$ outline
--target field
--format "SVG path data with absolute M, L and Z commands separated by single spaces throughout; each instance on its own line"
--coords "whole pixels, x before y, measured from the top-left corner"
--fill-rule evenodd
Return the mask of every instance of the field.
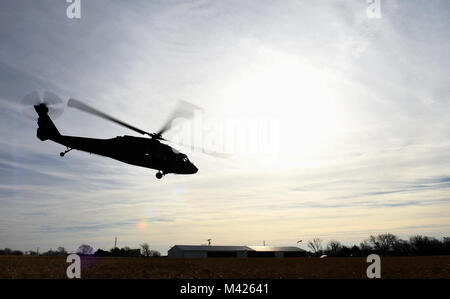
M 149 279 L 169 279 L 173 278 L 182 279 L 200 278 L 207 279 L 223 278 L 248 279 L 305 279 L 326 278 L 365 279 L 367 264 L 365 258 L 248 258 L 241 259 L 233 258 L 185 259 L 153 258 L 111 258 L 83 257 L 81 264 L 81 278 L 126 278 Z M 450 256 L 437 256 L 433 257 L 381 257 L 381 278 L 392 278 L 396 279 L 407 278 L 441 278 L 450 279 Z M 67 266 L 66 259 L 62 257 L 0 256 L 0 279 L 27 278 L 40 278 L 65 279 Z

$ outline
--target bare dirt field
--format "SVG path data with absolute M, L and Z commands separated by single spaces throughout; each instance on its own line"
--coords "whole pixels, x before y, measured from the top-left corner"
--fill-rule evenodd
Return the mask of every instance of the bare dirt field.
M 244 258 L 175 259 L 165 258 L 129 258 L 83 257 L 81 262 L 82 266 L 81 273 L 82 278 L 109 278 L 166 279 L 195 279 L 199 278 L 208 279 L 312 279 L 318 278 L 331 279 L 339 278 L 348 279 L 365 279 L 368 264 L 365 258 Z M 432 257 L 381 257 L 381 274 L 382 278 L 406 279 L 410 278 L 441 279 L 450 279 L 450 256 L 436 256 Z M 68 264 L 64 257 L 0 256 L 0 278 L 4 279 L 25 278 L 40 278 L 63 279 L 67 278 L 66 271 Z

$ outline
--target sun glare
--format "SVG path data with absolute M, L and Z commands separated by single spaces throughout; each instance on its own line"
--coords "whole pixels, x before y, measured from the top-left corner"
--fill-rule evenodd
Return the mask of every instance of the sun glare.
M 331 75 L 325 70 L 320 70 L 311 66 L 299 57 L 262 46 L 255 56 L 251 64 L 245 68 L 240 68 L 227 85 L 227 89 L 224 93 L 224 97 L 234 102 L 241 117 L 276 118 L 280 120 L 280 157 L 292 158 L 285 154 L 294 153 L 296 157 L 313 152 L 326 146 L 329 141 L 335 138 L 338 131 L 343 124 L 343 109 L 336 104 L 336 83 Z

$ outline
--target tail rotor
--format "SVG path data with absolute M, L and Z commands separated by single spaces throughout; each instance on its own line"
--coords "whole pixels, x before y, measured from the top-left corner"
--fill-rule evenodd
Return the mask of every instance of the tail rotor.
M 49 117 L 55 118 L 59 117 L 62 113 L 64 109 L 64 103 L 59 96 L 51 92 L 47 91 L 44 92 L 42 98 L 37 91 L 33 91 L 25 96 L 20 103 L 23 107 L 22 112 L 26 117 L 36 120 L 37 118 L 36 112 L 43 111 L 41 112 L 48 113 Z

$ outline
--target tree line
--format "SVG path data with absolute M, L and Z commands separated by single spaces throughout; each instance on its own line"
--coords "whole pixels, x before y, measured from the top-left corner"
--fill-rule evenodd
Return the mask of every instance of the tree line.
M 160 257 L 161 255 L 159 251 L 155 250 L 151 250 L 149 245 L 146 243 L 142 243 L 138 249 L 133 249 L 127 246 L 123 248 L 112 248 L 108 251 L 103 250 L 99 249 L 93 254 L 94 256 L 107 257 Z M 84 254 L 85 250 L 80 251 L 80 248 L 84 245 L 81 245 L 78 251 L 79 254 Z M 84 246 L 89 246 L 88 244 Z
M 161 256 L 159 251 L 150 249 L 150 246 L 146 243 L 142 243 L 139 248 L 134 249 L 127 246 L 120 248 L 115 247 L 108 250 L 97 249 L 95 252 L 92 246 L 86 244 L 80 245 L 76 251 L 77 254 L 84 256 L 114 257 L 157 257 Z M 14 255 L 19 256 L 23 255 L 38 256 L 66 256 L 69 254 L 64 247 L 59 247 L 55 250 L 51 249 L 45 252 L 40 253 L 36 251 L 27 251 L 23 252 L 19 250 L 13 250 L 8 248 L 0 249 L 0 255 Z
M 411 236 L 408 240 L 404 240 L 390 233 L 372 235 L 358 245 L 349 247 L 336 240 L 332 240 L 325 244 L 319 237 L 307 242 L 308 251 L 306 255 L 315 256 L 320 256 L 325 255 L 339 257 L 363 257 L 373 253 L 383 256 L 420 256 L 443 255 L 450 255 L 450 237 L 445 237 L 440 240 L 433 237 L 419 235 Z M 111 248 L 110 251 L 99 249 L 96 252 L 90 245 L 84 244 L 78 247 L 76 253 L 80 255 L 106 257 L 157 257 L 161 256 L 160 251 L 152 250 L 147 243 L 142 243 L 140 247 L 134 249 L 127 246 L 120 248 Z M 19 250 L 12 250 L 8 248 L 0 249 L 0 255 L 31 255 L 54 256 L 65 256 L 69 254 L 64 247 L 58 247 L 57 250 L 51 250 L 41 253 L 30 251 L 23 252 Z
M 362 256 L 367 256 L 374 253 L 383 256 L 421 256 L 446 255 L 450 255 L 450 237 L 445 237 L 441 240 L 431 237 L 419 235 L 411 236 L 408 240 L 404 240 L 390 233 L 372 235 L 358 245 L 350 247 L 344 246 L 341 242 L 334 240 L 329 241 L 324 247 L 323 242 L 319 237 L 307 242 L 308 249 L 310 249 L 309 254 L 315 256 L 321 256 L 323 255 L 339 257 Z

